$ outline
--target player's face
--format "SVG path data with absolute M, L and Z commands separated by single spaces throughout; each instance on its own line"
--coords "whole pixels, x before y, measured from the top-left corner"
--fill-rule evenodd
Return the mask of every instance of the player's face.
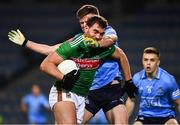
M 88 24 L 86 24 L 88 19 L 92 16 L 96 14 L 88 14 L 86 15 L 79 20 L 80 25 L 83 32 L 84 32 L 84 30 L 87 25 Z
M 99 41 L 100 40 L 101 40 L 104 34 L 104 28 L 100 27 L 99 24 L 96 23 L 90 27 L 86 26 L 88 27 L 86 27 L 84 33 L 85 31 L 85 36 L 92 38 L 95 40 Z
M 143 54 L 142 63 L 147 75 L 154 76 L 156 73 L 158 67 L 160 63 L 160 61 L 157 55 L 152 53 L 145 53 Z
M 35 85 L 33 85 L 32 89 L 32 93 L 36 96 L 38 96 L 40 94 L 40 90 L 39 86 Z

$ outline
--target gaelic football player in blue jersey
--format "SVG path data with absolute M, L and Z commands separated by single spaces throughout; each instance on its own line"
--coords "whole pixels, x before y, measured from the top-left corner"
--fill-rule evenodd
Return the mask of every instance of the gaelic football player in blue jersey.
M 127 115 L 124 106 L 124 101 L 122 97 L 123 93 L 121 86 L 122 86 L 123 74 L 127 84 L 131 82 L 131 75 L 127 58 L 123 51 L 121 49 L 121 65 L 122 71 L 123 72 L 119 71 L 119 65 L 117 61 L 110 59 L 112 60 L 107 60 L 103 62 L 96 72 L 95 77 L 86 100 L 85 112 L 84 114 L 83 123 L 87 123 L 101 108 L 104 112 L 109 123 L 114 124 L 122 124 L 127 122 Z M 116 32 L 111 26 L 107 26 L 105 29 L 105 33 L 102 39 L 98 43 L 94 42 L 93 47 L 97 47 L 97 48 L 110 46 L 116 43 L 117 41 L 117 36 Z M 99 13 L 96 7 L 91 5 L 84 5 L 78 10 L 76 14 L 80 21 L 81 28 L 84 29 L 85 26 L 86 28 L 86 23 L 89 17 L 92 16 L 92 13 L 88 13 L 93 10 L 94 12 Z
M 160 63 L 160 54 L 158 50 L 156 48 L 152 47 L 147 47 L 149 48 L 145 48 L 143 53 L 142 62 L 144 69 L 137 73 L 133 76 L 133 80 L 135 85 L 138 89 L 138 96 L 140 97 L 140 101 L 139 112 L 136 120 L 134 124 L 136 125 L 149 124 L 174 124 L 178 125 L 177 121 L 175 118 L 175 110 L 174 101 L 178 106 L 178 110 L 180 113 L 180 91 L 177 84 L 175 79 L 173 76 L 163 69 L 159 67 Z M 133 99 L 128 99 L 126 103 L 127 104 L 127 108 L 130 114 L 132 112 L 134 105 Z

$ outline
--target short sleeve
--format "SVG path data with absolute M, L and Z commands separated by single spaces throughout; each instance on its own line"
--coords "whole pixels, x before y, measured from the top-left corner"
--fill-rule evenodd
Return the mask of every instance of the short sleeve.
M 139 79 L 140 81 L 139 74 L 135 74 L 134 76 L 133 74 L 133 79 L 132 79 L 136 87 L 138 87 Z
M 42 95 L 42 103 L 44 107 L 49 108 L 49 104 L 47 99 L 46 96 Z
M 70 56 L 73 52 L 73 50 L 69 43 L 67 42 L 65 42 L 61 44 L 57 50 L 56 48 L 56 53 L 64 59 L 64 60 L 70 57 Z
M 112 35 L 117 37 L 117 33 L 116 32 L 111 26 L 107 26 L 105 30 L 104 38 L 105 37 L 107 37 Z
M 169 85 L 171 85 L 170 88 L 171 98 L 174 100 L 178 99 L 179 97 L 180 99 L 180 90 L 178 86 L 174 77 L 172 75 L 171 80 L 172 83 Z
M 29 96 L 27 95 L 22 98 L 22 103 L 24 104 L 28 104 Z

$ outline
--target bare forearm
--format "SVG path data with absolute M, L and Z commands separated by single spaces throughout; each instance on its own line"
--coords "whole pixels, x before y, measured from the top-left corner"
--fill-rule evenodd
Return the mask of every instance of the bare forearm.
M 124 77 L 126 81 L 132 79 L 130 67 L 129 62 L 127 58 L 127 57 L 124 52 L 122 52 L 120 60 L 121 66 L 124 76 Z
M 26 47 L 33 51 L 44 55 L 48 55 L 52 52 L 53 52 L 58 48 L 59 44 L 54 46 L 48 46 L 50 45 L 36 43 L 32 41 L 28 40 L 27 45 L 26 43 Z
M 42 71 L 55 78 L 58 80 L 62 80 L 63 78 L 63 74 L 58 70 L 57 65 L 61 63 L 63 60 L 63 59 L 59 57 L 56 53 L 57 52 L 52 52 L 54 53 L 50 53 L 43 61 L 40 66 L 40 68 Z
M 27 112 L 27 107 L 23 102 L 21 105 L 21 109 L 23 112 Z
M 40 69 L 47 74 L 57 79 L 58 80 L 62 80 L 63 76 L 58 70 L 54 64 L 49 63 L 48 65 L 41 66 Z M 42 65 L 43 65 L 43 64 L 42 63 Z
M 121 50 L 118 46 L 112 56 L 114 58 L 118 60 L 120 65 L 121 65 L 122 70 L 126 81 L 130 80 L 131 79 L 132 79 L 130 68 L 130 66 L 127 58 L 125 54 L 122 49 Z
M 103 48 L 106 47 L 108 47 L 114 44 L 115 43 L 114 39 L 110 38 L 104 38 L 100 41 L 99 42 L 99 46 Z

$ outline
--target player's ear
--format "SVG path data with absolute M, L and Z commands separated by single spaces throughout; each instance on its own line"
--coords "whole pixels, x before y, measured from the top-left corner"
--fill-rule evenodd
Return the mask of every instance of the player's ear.
M 160 63 L 160 59 L 157 64 L 159 67 Z

